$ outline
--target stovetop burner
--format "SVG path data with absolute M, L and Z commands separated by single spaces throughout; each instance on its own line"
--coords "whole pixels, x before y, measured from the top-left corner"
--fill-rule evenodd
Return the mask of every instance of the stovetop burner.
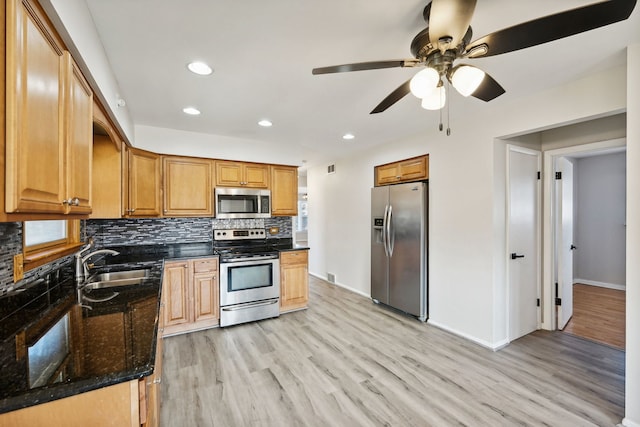
M 216 251 L 220 256 L 220 261 L 225 262 L 246 261 L 252 259 L 272 259 L 278 257 L 278 250 L 272 245 L 267 242 L 265 229 L 232 229 L 230 230 L 214 230 L 214 247 Z

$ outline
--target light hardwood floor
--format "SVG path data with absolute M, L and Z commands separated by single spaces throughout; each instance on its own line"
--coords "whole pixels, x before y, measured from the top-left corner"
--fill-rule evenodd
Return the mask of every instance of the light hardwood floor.
M 625 312 L 626 296 L 625 291 L 580 284 L 574 284 L 573 289 L 573 316 L 563 331 L 581 337 L 616 347 L 623 350 L 625 346 Z
M 538 425 L 557 426 L 614 426 L 624 417 L 624 352 L 565 334 L 540 331 L 519 339 L 500 351 L 494 352 L 432 326 L 375 305 L 369 299 L 311 277 L 309 309 L 284 315 L 276 319 L 166 338 L 160 421 L 164 427 L 211 426 L 484 426 Z

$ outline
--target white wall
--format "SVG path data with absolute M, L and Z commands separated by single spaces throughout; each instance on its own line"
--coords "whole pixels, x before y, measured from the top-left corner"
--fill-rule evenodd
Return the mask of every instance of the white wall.
M 430 322 L 491 347 L 501 346 L 506 340 L 505 312 L 506 308 L 505 243 L 505 189 L 502 182 L 505 172 L 504 152 L 495 146 L 505 144 L 496 138 L 540 131 L 562 125 L 605 116 L 623 111 L 626 99 L 625 68 L 620 67 L 523 100 L 487 106 L 483 113 L 454 123 L 450 138 L 435 129 L 427 129 L 419 136 L 383 145 L 336 162 L 336 175 L 326 175 L 326 165 L 309 169 L 308 174 L 310 233 L 310 271 L 322 277 L 328 272 L 334 273 L 340 284 L 368 296 L 370 289 L 370 188 L 373 184 L 373 166 L 426 153 L 430 153 L 430 275 Z
M 301 159 L 304 158 L 302 150 L 297 151 L 283 146 L 279 148 L 271 143 L 267 144 L 260 141 L 215 135 L 142 125 L 135 125 L 135 147 L 152 151 L 157 153 L 179 155 L 259 162 L 300 166 Z
M 576 206 L 574 244 L 578 247 L 574 254 L 574 282 L 592 284 L 599 284 L 624 290 L 626 270 L 625 228 L 626 216 L 626 153 L 615 153 L 576 159 L 575 177 L 576 191 Z
M 115 123 L 128 141 L 133 141 L 134 135 L 133 123 L 126 107 L 118 107 L 117 102 L 120 97 L 120 90 L 99 37 L 89 10 L 84 0 L 38 0 L 48 15 L 86 77 L 91 82 L 96 94 L 101 100 L 107 111 L 115 119 Z
M 628 66 L 627 81 L 628 90 L 627 111 L 628 118 L 627 123 L 627 258 L 626 295 L 626 362 L 625 385 L 625 418 L 622 424 L 628 427 L 640 427 L 640 362 L 640 296 L 640 231 L 640 58 L 640 43 L 628 48 L 627 62 Z

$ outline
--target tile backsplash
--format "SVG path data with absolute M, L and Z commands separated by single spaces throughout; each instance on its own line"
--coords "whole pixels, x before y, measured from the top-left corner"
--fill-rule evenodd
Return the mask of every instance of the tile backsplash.
M 292 238 L 292 222 L 290 217 L 275 217 L 267 219 L 220 220 L 212 218 L 155 218 L 133 219 L 97 220 L 86 220 L 85 237 L 93 237 L 97 247 L 141 245 L 208 242 L 212 241 L 212 229 L 252 228 L 270 228 L 275 227 L 279 229 L 278 233 L 273 235 L 267 235 L 271 238 Z
M 85 220 L 81 222 L 81 234 L 83 238 L 94 237 L 95 247 L 163 244 L 207 242 L 212 241 L 212 229 L 253 228 L 278 228 L 278 233 L 268 234 L 268 238 L 292 238 L 292 224 L 291 217 L 275 217 L 266 219 L 238 220 L 220 220 L 213 218 L 155 218 L 99 220 Z M 25 279 L 13 284 L 13 256 L 22 252 L 22 222 L 12 222 L 10 223 L 0 223 L 0 296 L 11 290 L 74 261 L 72 255 L 63 258 L 25 273 Z
M 122 246 L 182 243 L 190 243 L 211 241 L 211 218 L 146 218 L 142 219 L 86 220 L 85 237 L 94 237 L 95 247 Z

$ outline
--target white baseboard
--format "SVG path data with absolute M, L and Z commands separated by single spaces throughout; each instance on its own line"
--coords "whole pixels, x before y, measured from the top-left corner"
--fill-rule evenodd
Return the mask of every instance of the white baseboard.
M 326 276 L 324 276 L 310 272 L 309 273 L 310 275 L 317 278 L 325 281 L 333 285 L 335 285 L 351 292 L 358 294 L 367 298 L 371 298 L 370 294 L 368 294 L 362 291 L 353 288 L 341 283 L 337 282 L 330 282 L 328 281 Z
M 626 285 L 608 283 L 577 278 L 574 278 L 574 283 L 578 283 L 587 285 L 600 287 L 612 289 L 617 290 L 626 290 Z
M 632 421 L 630 419 L 626 418 L 625 417 L 620 425 L 620 426 L 629 427 L 640 427 L 640 422 Z
M 468 340 L 476 343 L 486 348 L 490 349 L 494 351 L 500 350 L 509 344 L 509 340 L 502 340 L 495 343 L 491 343 L 487 341 L 479 339 L 478 338 L 459 331 L 437 322 L 430 318 L 427 323 L 431 325 Z

